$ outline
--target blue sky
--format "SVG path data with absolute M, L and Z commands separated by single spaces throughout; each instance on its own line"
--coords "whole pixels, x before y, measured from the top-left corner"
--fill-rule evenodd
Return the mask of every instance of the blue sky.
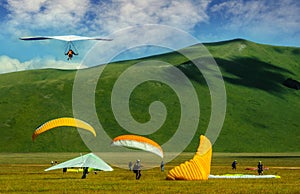
M 91 0 L 5 0 L 0 2 L 0 25 L 1 29 L 0 36 L 0 73 L 19 71 L 28 69 L 49 68 L 78 68 L 85 55 L 96 41 L 84 41 L 75 43 L 80 53 L 69 63 L 64 55 L 65 43 L 61 41 L 22 41 L 17 38 L 24 36 L 39 35 L 48 36 L 72 34 L 86 36 L 95 36 L 110 37 L 121 40 L 122 44 L 126 47 L 128 36 L 137 40 L 146 38 L 127 29 L 131 27 L 136 29 L 145 24 L 155 24 L 169 26 L 190 34 L 200 42 L 213 42 L 237 38 L 244 38 L 259 43 L 286 46 L 293 46 L 300 47 L 300 1 L 296 0 L 180 0 L 105 0 L 101 1 Z M 155 53 L 154 49 L 147 48 L 141 50 L 135 49 L 123 55 L 124 59 Z M 154 33 L 147 33 L 147 38 L 149 45 L 154 38 L 163 40 L 165 36 L 170 36 L 162 32 L 160 34 Z M 174 43 L 178 48 L 186 46 L 186 42 L 173 38 Z M 116 44 L 112 40 L 111 45 Z M 104 44 L 104 49 L 108 49 Z M 114 49 L 113 45 L 109 49 Z

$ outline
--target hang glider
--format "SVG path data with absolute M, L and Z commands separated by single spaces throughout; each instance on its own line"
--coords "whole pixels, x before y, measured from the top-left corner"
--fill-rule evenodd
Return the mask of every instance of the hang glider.
M 73 35 L 66 35 L 62 36 L 34 36 L 22 37 L 19 39 L 24 40 L 41 40 L 54 39 L 64 41 L 72 41 L 89 40 L 100 40 L 105 41 L 109 41 L 113 40 L 108 38 L 94 37 L 89 37 Z
M 51 167 L 44 170 L 47 171 L 54 170 L 58 169 L 76 167 L 80 168 L 84 167 L 87 167 L 104 171 L 113 171 L 113 168 L 111 167 L 101 159 L 99 157 L 92 153 L 91 153 L 81 156 L 75 158 Z
M 109 38 L 95 37 L 89 37 L 73 35 L 66 35 L 62 36 L 35 36 L 21 37 L 18 39 L 27 41 L 44 40 L 53 39 L 55 40 L 66 41 L 67 43 L 64 54 L 67 55 L 68 55 L 68 60 L 71 60 L 73 56 L 74 55 L 78 55 L 78 51 L 74 44 L 72 43 L 75 41 L 94 40 L 101 41 L 110 41 L 114 40 Z

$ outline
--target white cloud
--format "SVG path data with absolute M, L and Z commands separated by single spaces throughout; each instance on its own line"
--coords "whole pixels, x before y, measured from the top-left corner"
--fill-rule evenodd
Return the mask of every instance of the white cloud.
M 9 12 L 7 24 L 8 28 L 11 32 L 19 34 L 25 31 L 29 33 L 36 30 L 45 31 L 51 31 L 52 33 L 56 31 L 68 31 L 68 29 L 72 29 L 72 30 L 80 28 L 80 23 L 84 18 L 88 10 L 89 4 L 88 0 L 75 1 L 77 0 L 53 0 L 49 1 L 45 0 L 8 0 L 6 7 Z
M 93 66 L 108 63 L 115 60 L 125 60 L 129 58 L 139 58 L 159 53 L 160 52 L 166 52 L 175 51 L 187 46 L 193 45 L 199 43 L 197 39 L 190 34 L 180 29 L 164 25 L 158 25 L 153 24 L 149 25 L 143 25 L 127 28 L 117 31 L 111 35 L 113 41 L 100 42 L 93 47 L 87 54 L 84 59 L 84 64 L 87 66 Z
M 12 58 L 2 55 L 4 56 L 0 56 L 0 74 L 12 72 L 28 70 L 33 69 L 43 69 L 47 68 L 66 69 L 71 69 L 86 68 L 79 65 L 82 65 L 78 63 L 74 63 L 63 61 L 58 61 L 54 59 L 49 58 L 47 59 L 41 59 L 37 58 L 29 61 L 21 62 L 17 59 Z
M 284 0 L 280 1 L 258 0 L 251 1 L 235 0 L 227 1 L 213 6 L 209 11 L 216 13 L 226 21 L 222 27 L 225 27 L 226 29 L 239 31 L 243 32 L 247 31 L 254 34 L 261 32 L 268 34 L 278 34 L 283 32 L 287 32 L 292 33 L 299 31 L 300 19 L 300 2 L 297 0 Z
M 14 36 L 68 34 L 81 34 L 93 36 L 105 35 L 110 34 L 115 40 L 108 43 L 104 49 L 113 51 L 117 47 L 121 47 L 115 43 L 119 42 L 124 50 L 128 49 L 127 45 L 132 45 L 133 42 L 138 42 L 151 44 L 160 42 L 173 42 L 172 47 L 178 49 L 188 45 L 186 41 L 175 35 L 173 36 L 166 30 L 162 30 L 156 26 L 151 31 L 147 26 L 147 33 L 143 27 L 145 24 L 157 24 L 171 26 L 186 31 L 191 31 L 198 23 L 207 22 L 209 18 L 206 12 L 210 0 L 187 0 L 183 1 L 179 0 L 149 0 L 145 1 L 137 0 L 124 0 L 98 1 L 81 0 L 80 2 L 75 0 L 48 0 L 8 0 L 6 8 L 10 11 L 7 22 L 8 29 Z M 37 62 L 31 61 L 31 68 L 34 67 L 38 68 Z M 133 27 L 134 31 L 125 29 Z M 99 58 L 106 58 L 105 55 Z M 53 64 L 55 68 L 58 64 Z M 51 64 L 48 60 L 47 64 Z M 99 63 L 94 65 L 101 64 L 99 60 Z M 140 28 L 135 27 L 140 26 Z
M 26 64 L 24 64 L 20 63 L 20 61 L 16 59 L 9 58 L 8 56 L 0 56 L 0 73 L 7 73 L 12 72 L 25 70 L 26 68 Z
M 28 61 L 27 61 L 23 63 L 27 64 L 27 69 L 43 69 L 47 68 L 64 69 L 73 69 L 86 68 L 82 66 L 81 65 L 80 63 L 65 61 L 60 60 L 56 60 L 52 58 L 40 59 L 42 58 L 35 58 L 35 59 Z
M 104 33 L 111 33 L 122 28 L 131 26 L 149 24 L 162 24 L 180 28 L 187 31 L 192 29 L 197 23 L 209 21 L 206 11 L 208 5 L 210 1 L 206 0 L 197 1 L 191 0 L 167 0 L 163 1 L 159 0 L 149 0 L 145 1 L 137 0 L 118 0 L 94 2 L 87 0 L 63 0 L 7 0 L 6 8 L 9 12 L 7 23 L 8 30 L 19 35 L 22 33 L 29 33 L 36 31 L 55 33 L 72 33 L 76 32 L 93 34 L 101 32 Z
M 101 57 L 95 56 L 91 56 L 88 63 L 89 66 L 106 63 L 111 60 L 111 53 L 118 51 L 126 52 L 124 60 L 132 57 L 137 58 L 161 52 L 163 49 L 158 49 L 147 47 L 147 45 L 160 45 L 158 44 L 169 45 L 172 51 L 192 44 L 191 40 L 187 40 L 183 37 L 178 36 L 180 29 L 187 32 L 192 30 L 198 23 L 207 22 L 209 18 L 205 12 L 210 1 L 206 0 L 195 1 L 191 0 L 187 0 L 183 1 L 179 0 L 149 0 L 145 1 L 137 0 L 113 0 L 109 3 L 105 2 L 101 2 L 93 6 L 91 12 L 94 13 L 94 19 L 88 21 L 90 28 L 95 32 L 100 29 L 102 33 L 109 34 L 114 40 L 111 42 L 99 43 L 97 54 L 98 53 L 102 53 Z M 139 48 L 132 48 L 131 45 L 139 45 Z M 171 26 L 171 29 L 167 29 L 167 26 Z M 95 60 L 91 60 L 95 57 Z
M 188 0 L 184 1 L 178 0 L 167 0 L 163 1 L 159 0 L 149 0 L 145 1 L 135 0 L 114 0 L 109 4 L 101 3 L 94 8 L 99 10 L 95 11 L 96 15 L 95 24 L 104 28 L 109 32 L 113 32 L 119 29 L 126 27 L 138 25 L 151 24 L 156 24 L 171 25 L 169 26 L 180 28 L 188 31 L 195 27 L 195 25 L 201 22 L 205 22 L 209 19 L 205 11 L 210 1 L 205 0 L 201 1 L 196 1 Z

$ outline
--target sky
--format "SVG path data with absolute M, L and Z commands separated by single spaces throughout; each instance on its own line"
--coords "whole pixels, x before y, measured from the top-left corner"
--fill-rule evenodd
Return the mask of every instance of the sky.
M 180 34 L 185 33 L 191 36 L 200 43 L 215 42 L 238 38 L 242 38 L 258 43 L 282 46 L 289 46 L 300 47 L 300 0 L 294 0 L 160 0 L 64 0 L 1 0 L 0 5 L 0 29 L 0 74 L 31 69 L 52 68 L 70 69 L 75 68 L 83 68 L 82 61 L 88 52 L 96 45 L 102 48 L 104 52 L 97 53 L 100 58 L 110 52 L 112 53 L 122 46 L 123 52 L 112 58 L 116 60 L 125 60 L 168 51 L 168 49 L 156 47 L 155 44 L 166 40 L 173 45 L 171 50 L 184 47 L 191 43 L 180 38 Z M 80 55 L 74 57 L 72 61 L 68 61 L 65 55 L 66 43 L 58 40 L 26 41 L 20 40 L 19 37 L 28 36 L 46 36 L 71 35 L 104 37 L 113 38 L 111 42 L 87 41 L 74 42 Z M 133 42 L 137 42 L 144 46 L 132 48 Z M 106 61 L 96 61 L 100 64 Z M 177 36 L 175 32 L 180 32 Z

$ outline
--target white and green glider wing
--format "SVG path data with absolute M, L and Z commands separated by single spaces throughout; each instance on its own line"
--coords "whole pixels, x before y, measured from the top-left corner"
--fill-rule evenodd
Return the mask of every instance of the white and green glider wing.
M 44 170 L 47 171 L 54 170 L 58 169 L 76 167 L 88 167 L 104 171 L 113 171 L 113 168 L 111 167 L 101 159 L 99 157 L 92 153 L 87 154 L 67 161 L 51 167 Z
M 54 39 L 64 41 L 68 41 L 68 42 L 72 41 L 89 40 L 100 40 L 105 41 L 109 41 L 113 40 L 109 38 L 93 37 L 89 37 L 73 35 L 66 35 L 62 36 L 35 36 L 21 37 L 18 39 L 25 40 L 39 40 Z
M 280 176 L 276 175 L 257 175 L 241 174 L 226 174 L 222 175 L 210 175 L 208 176 L 209 180 L 211 178 L 217 179 L 215 178 L 220 179 L 241 179 L 239 178 L 244 179 L 251 179 L 255 178 L 253 179 L 264 178 L 281 178 Z

